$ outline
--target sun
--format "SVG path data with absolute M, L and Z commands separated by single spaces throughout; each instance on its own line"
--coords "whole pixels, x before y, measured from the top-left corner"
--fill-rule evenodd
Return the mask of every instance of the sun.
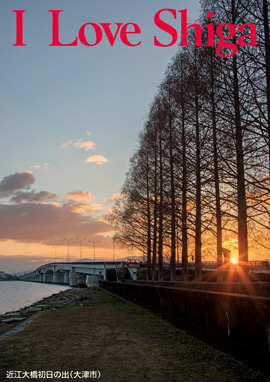
M 237 264 L 238 262 L 237 258 L 233 257 L 231 259 L 230 257 L 230 262 L 234 264 Z

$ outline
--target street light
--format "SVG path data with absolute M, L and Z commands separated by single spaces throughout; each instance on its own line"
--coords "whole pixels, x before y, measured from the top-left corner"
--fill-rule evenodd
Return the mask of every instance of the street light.
M 95 244 L 99 242 L 102 242 L 100 241 L 89 241 L 89 242 L 94 244 L 94 262 L 95 260 Z
M 67 239 L 68 238 L 64 238 L 64 240 L 68 240 L 67 241 L 68 250 L 66 260 L 67 262 L 70 261 L 69 245 L 70 240 L 73 240 L 73 238 Z
M 86 238 L 82 239 L 78 238 L 75 239 L 80 241 L 80 259 L 82 259 L 82 241 L 85 240 L 86 240 Z
M 113 262 L 115 259 L 115 240 L 112 236 L 113 246 Z M 111 236 L 107 236 L 107 238 L 111 238 Z

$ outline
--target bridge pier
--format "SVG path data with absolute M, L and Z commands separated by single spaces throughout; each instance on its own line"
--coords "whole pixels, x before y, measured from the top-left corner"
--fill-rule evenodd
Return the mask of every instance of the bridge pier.
M 53 283 L 59 284 L 63 284 L 64 282 L 64 274 L 59 272 L 54 272 L 53 277 Z
M 65 271 L 64 274 L 64 279 L 63 283 L 66 285 L 69 285 L 69 271 Z
M 86 287 L 86 275 L 84 274 L 78 274 L 77 282 L 77 286 L 80 287 Z
M 43 282 L 49 283 L 53 283 L 53 278 L 54 272 L 50 269 L 44 273 L 45 277 L 45 281 Z
M 78 284 L 78 280 L 80 277 L 81 276 L 77 273 L 73 271 L 70 271 L 69 276 L 69 285 L 72 287 L 76 287 Z
M 93 287 L 98 286 L 98 284 L 99 276 L 97 275 L 87 275 L 86 278 L 86 286 L 89 287 Z

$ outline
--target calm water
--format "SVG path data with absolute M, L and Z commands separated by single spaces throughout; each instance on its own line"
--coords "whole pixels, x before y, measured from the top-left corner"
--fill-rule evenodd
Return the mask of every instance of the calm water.
M 43 298 L 67 289 L 69 288 L 68 286 L 54 285 L 49 284 L 37 283 L 18 281 L 4 281 L 0 283 L 0 314 L 4 314 L 4 313 L 19 309 L 32 304 L 37 301 Z

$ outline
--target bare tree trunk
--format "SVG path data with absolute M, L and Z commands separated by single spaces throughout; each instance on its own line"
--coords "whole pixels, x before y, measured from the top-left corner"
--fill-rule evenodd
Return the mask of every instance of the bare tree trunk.
M 248 265 L 248 256 L 247 221 L 247 213 L 246 198 L 245 185 L 244 162 L 243 152 L 242 131 L 240 111 L 239 104 L 240 106 L 238 86 L 237 64 L 235 56 L 233 58 L 234 85 L 234 98 L 235 116 L 236 138 L 237 169 L 237 189 L 238 211 L 238 242 L 239 260 L 243 266 L 245 270 Z
M 159 257 L 159 281 L 163 280 L 163 162 L 162 147 L 162 143 L 161 126 L 159 122 L 159 178 L 160 182 L 159 191 L 159 235 L 158 237 L 159 241 L 158 245 Z
M 233 82 L 234 104 L 235 119 L 236 137 L 236 146 L 237 168 L 237 189 L 238 211 L 238 243 L 239 261 L 243 267 L 244 273 L 248 273 L 248 244 L 247 221 L 247 211 L 246 200 L 245 179 L 244 164 L 243 145 L 243 141 L 242 136 L 243 132 L 241 120 L 240 108 L 239 85 L 238 76 L 238 72 L 237 59 L 235 54 L 233 57 Z M 232 23 L 235 24 L 236 20 L 235 0 L 232 0 Z M 235 37 L 234 38 L 234 42 L 236 42 Z
M 188 254 L 187 231 L 187 170 L 186 147 L 186 143 L 185 120 L 185 108 L 182 102 L 182 168 L 183 173 L 182 178 L 182 221 L 181 219 L 182 227 L 182 268 L 183 280 L 188 281 L 189 277 L 188 272 Z
M 154 147 L 154 153 L 155 151 L 154 158 L 155 161 L 154 164 L 155 171 L 154 176 L 154 218 L 153 237 L 153 249 L 152 268 L 152 280 L 156 280 L 156 276 L 157 250 L 157 153 L 156 140 L 155 138 Z
M 198 76 L 197 69 L 198 71 L 197 62 L 197 55 L 196 51 L 194 55 L 195 59 L 194 68 L 195 74 L 194 72 L 195 90 L 195 117 L 196 139 L 196 209 L 195 232 L 195 279 L 198 281 L 202 281 L 202 275 L 201 252 L 201 192 L 201 146 L 200 137 L 199 114 L 198 89 Z
M 171 112 L 170 99 L 170 94 L 169 96 L 169 128 L 170 160 L 170 173 L 171 195 L 171 250 L 170 273 L 170 279 L 171 281 L 175 281 L 176 273 L 176 222 L 175 199 L 175 186 L 174 171 L 173 148 L 173 132 Z
M 147 280 L 151 280 L 151 218 L 150 199 L 149 180 L 149 159 L 147 154 L 147 167 L 146 171 L 147 189 Z
M 222 276 L 221 272 L 222 268 L 222 221 L 221 210 L 220 195 L 219 172 L 218 154 L 217 139 L 216 111 L 215 90 L 214 64 L 213 61 L 213 51 L 211 48 L 211 95 L 212 117 L 213 143 L 214 165 L 214 176 L 215 188 L 216 210 L 216 223 L 217 245 L 217 281 L 222 281 Z

